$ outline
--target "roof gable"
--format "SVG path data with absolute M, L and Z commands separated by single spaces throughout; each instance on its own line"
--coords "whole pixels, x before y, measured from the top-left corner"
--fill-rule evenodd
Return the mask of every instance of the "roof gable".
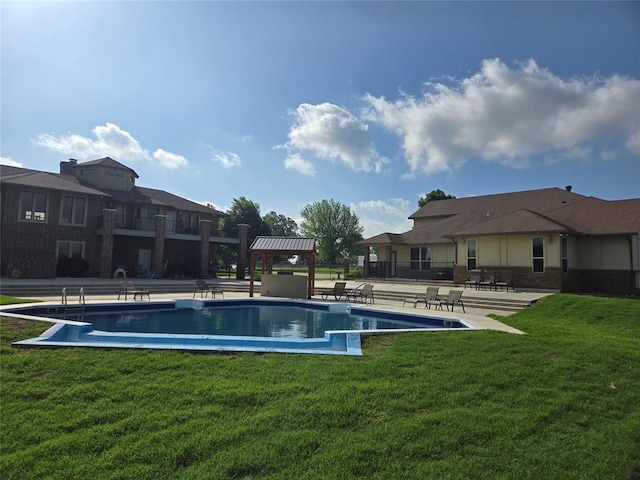
M 119 169 L 126 170 L 130 172 L 137 178 L 139 178 L 138 174 L 134 170 L 127 166 L 107 156 L 102 158 L 84 162 L 73 165 L 74 169 L 75 168 L 90 166 L 102 166 Z

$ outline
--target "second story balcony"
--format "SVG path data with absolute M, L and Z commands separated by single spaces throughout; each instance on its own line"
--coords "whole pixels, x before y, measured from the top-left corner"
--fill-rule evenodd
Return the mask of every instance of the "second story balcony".
M 141 218 L 132 218 L 121 215 L 115 215 L 115 234 L 120 235 L 143 236 L 149 237 L 155 235 L 156 222 L 155 218 L 151 219 Z M 200 238 L 199 225 L 190 225 L 174 220 L 167 219 L 165 225 L 166 238 L 178 238 L 196 240 Z M 209 232 L 211 238 L 227 238 L 226 234 L 218 229 Z M 103 217 L 101 216 L 98 222 L 98 233 L 101 233 L 103 225 Z M 237 239 L 229 237 L 230 243 L 237 243 Z

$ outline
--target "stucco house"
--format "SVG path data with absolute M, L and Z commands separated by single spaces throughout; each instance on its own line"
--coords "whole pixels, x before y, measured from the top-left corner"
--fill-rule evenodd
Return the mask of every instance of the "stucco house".
M 365 249 L 365 276 L 452 280 L 455 284 L 464 284 L 472 271 L 479 271 L 499 277 L 508 271 L 516 287 L 550 289 L 572 292 L 626 294 L 640 294 L 640 198 L 615 201 L 608 201 L 575 193 L 567 187 L 535 190 L 429 202 L 409 217 L 414 223 L 412 230 L 400 234 L 384 233 L 359 242 Z M 372 248 L 377 252 L 377 262 L 367 261 Z
M 1 207 L 0 217 L 1 239 L 1 266 L 3 275 L 25 278 L 50 278 L 56 276 L 98 276 L 104 278 L 115 276 L 149 276 L 178 275 L 206 277 L 216 257 L 217 246 L 221 244 L 239 245 L 239 238 L 225 238 L 218 231 L 218 220 L 227 214 L 165 191 L 137 186 L 138 174 L 131 168 L 109 157 L 80 163 L 73 159 L 61 162 L 59 173 L 0 165 Z

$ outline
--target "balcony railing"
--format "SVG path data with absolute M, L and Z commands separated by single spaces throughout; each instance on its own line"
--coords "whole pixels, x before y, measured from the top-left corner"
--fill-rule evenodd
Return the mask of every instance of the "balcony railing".
M 135 218 L 128 218 L 123 215 L 115 215 L 115 228 L 139 231 L 155 231 L 155 219 Z M 200 235 L 199 227 L 191 225 L 184 225 L 174 220 L 166 220 L 165 232 L 194 235 Z M 210 236 L 226 237 L 225 233 L 222 231 L 210 231 Z M 100 216 L 98 223 L 98 229 L 103 227 L 104 216 Z
M 368 271 L 364 275 L 370 278 L 397 278 L 417 280 L 453 280 L 453 262 L 391 262 L 380 261 L 369 263 Z

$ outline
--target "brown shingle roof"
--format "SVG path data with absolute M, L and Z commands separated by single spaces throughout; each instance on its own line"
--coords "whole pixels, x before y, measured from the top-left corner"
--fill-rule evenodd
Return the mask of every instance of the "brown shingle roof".
M 586 198 L 582 195 L 557 188 L 542 189 L 462 198 L 433 201 L 428 203 L 408 218 L 413 219 L 441 217 L 459 214 L 464 212 L 473 215 L 484 215 L 488 212 L 493 215 L 497 216 L 523 209 L 528 209 L 537 213 L 543 213 Z
M 495 218 L 491 218 L 491 215 L 487 216 L 487 220 L 451 233 L 446 236 L 455 237 L 493 235 L 497 233 L 504 234 L 552 233 L 567 233 L 570 231 L 564 226 L 549 220 L 539 214 L 526 210 L 520 210 Z
M 63 175 L 40 171 L 15 167 L 2 166 L 0 170 L 0 179 L 3 184 L 45 189 L 51 189 L 88 195 L 105 195 L 104 193 L 94 188 L 81 184 L 79 180 L 74 176 L 68 175 Z
M 448 243 L 452 237 L 461 236 L 539 233 L 570 233 L 582 235 L 631 234 L 640 232 L 640 199 L 609 201 L 584 196 L 559 188 L 544 189 L 455 199 L 432 201 L 410 216 L 412 220 L 430 219 L 430 224 L 399 234 L 384 233 L 360 242 L 361 245 L 377 245 L 393 243 L 410 245 Z
M 149 205 L 155 205 L 193 212 L 212 214 L 219 216 L 227 216 L 227 214 L 165 191 L 142 187 L 134 187 L 130 192 L 111 190 L 99 190 L 88 185 L 82 180 L 72 175 L 59 174 L 3 165 L 0 165 L 0 177 L 2 184 L 26 187 L 57 190 L 89 195 L 98 195 L 111 198 L 118 203 Z M 113 163 L 123 166 L 114 160 L 107 157 L 106 158 L 80 164 L 85 165 L 98 162 L 109 164 Z
M 403 234 L 383 233 L 376 236 L 370 238 L 366 241 L 366 245 L 370 245 L 372 246 L 379 245 L 400 244 L 404 243 Z M 360 245 L 364 244 L 361 242 L 356 242 L 356 244 Z
M 562 223 L 583 234 L 588 235 L 634 234 L 640 233 L 640 198 L 614 201 L 608 201 L 592 197 L 588 197 L 581 201 L 548 213 L 549 218 Z

